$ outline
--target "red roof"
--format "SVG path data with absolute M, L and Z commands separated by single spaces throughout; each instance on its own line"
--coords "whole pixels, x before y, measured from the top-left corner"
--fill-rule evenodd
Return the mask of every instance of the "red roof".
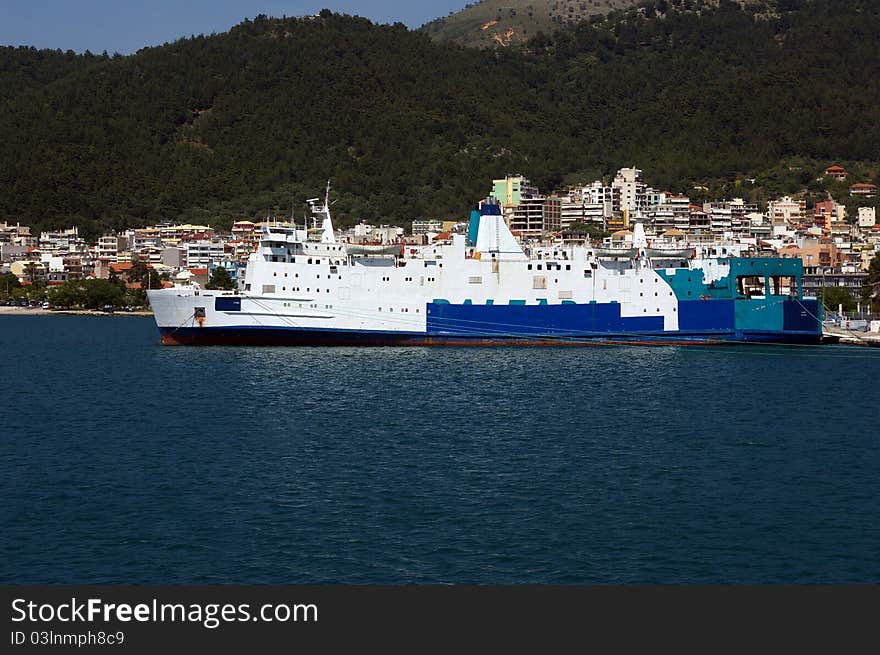
M 160 283 L 162 283 L 162 288 L 171 288 L 175 285 L 168 280 L 164 280 Z
M 130 282 L 125 285 L 127 289 L 141 289 L 142 287 L 142 283 L 140 282 Z
M 199 275 L 207 275 L 208 273 L 208 268 L 199 268 L 195 269 L 189 269 L 189 273 L 190 272 L 194 275 L 198 276 Z
M 827 171 L 825 172 L 832 171 L 842 171 L 846 170 L 842 167 L 838 165 L 832 165 L 825 169 Z
M 133 266 L 133 264 L 129 262 L 123 262 L 121 263 L 111 263 L 110 266 L 111 271 L 118 273 L 130 270 Z
M 867 189 L 876 189 L 876 185 L 868 183 L 856 183 L 852 185 L 851 185 L 850 189 L 858 188 Z

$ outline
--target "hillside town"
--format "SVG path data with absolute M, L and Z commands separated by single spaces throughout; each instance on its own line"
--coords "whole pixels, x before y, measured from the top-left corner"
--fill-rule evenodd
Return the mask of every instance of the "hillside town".
M 622 168 L 607 182 L 601 180 L 544 194 L 524 176 L 517 174 L 494 180 L 488 194 L 500 201 L 508 227 L 525 245 L 590 241 L 608 247 L 623 247 L 632 242 L 634 224 L 640 221 L 653 245 L 693 249 L 708 254 L 796 256 L 804 261 L 804 293 L 816 296 L 823 287 L 845 290 L 856 304 L 865 296 L 869 265 L 880 252 L 880 231 L 874 206 L 859 206 L 855 215 L 848 214 L 846 205 L 830 197 L 809 207 L 795 196 L 779 196 L 762 207 L 739 198 L 697 204 L 687 196 L 651 188 L 638 168 Z M 243 278 L 245 264 L 267 222 L 276 223 L 270 218 L 260 222 L 237 220 L 227 232 L 206 225 L 174 224 L 170 222 L 101 236 L 95 243 L 86 243 L 76 227 L 33 234 L 29 225 L 0 223 L 0 275 L 13 276 L 21 286 L 16 296 L 0 284 L 0 299 L 34 299 L 27 288 L 44 290 L 80 278 L 120 280 L 129 289 L 142 289 L 143 279 L 129 279 L 139 262 L 167 286 L 182 278 L 205 285 L 219 266 L 227 270 L 233 283 Z M 414 219 L 409 232 L 398 226 L 360 224 L 338 231 L 337 238 L 348 243 L 428 245 L 450 239 L 452 234 L 468 229 L 464 220 Z M 848 188 L 851 199 L 876 198 L 876 185 L 855 181 Z M 833 181 L 846 181 L 849 173 L 842 167 L 833 164 L 819 174 Z M 309 225 L 308 230 L 320 233 L 320 225 Z M 868 294 L 876 299 L 880 290 L 872 289 Z

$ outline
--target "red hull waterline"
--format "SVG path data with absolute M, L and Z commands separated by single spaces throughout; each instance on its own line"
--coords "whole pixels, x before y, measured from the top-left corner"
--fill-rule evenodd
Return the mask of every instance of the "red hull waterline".
M 225 334 L 206 331 L 200 334 L 165 333 L 160 336 L 163 345 L 194 346 L 329 346 L 354 347 L 360 346 L 383 347 L 412 346 L 419 347 L 436 346 L 459 347 L 512 346 L 571 346 L 624 345 L 659 346 L 698 346 L 730 344 L 727 340 L 700 338 L 636 337 L 548 338 L 534 337 L 477 337 L 471 338 L 411 335 L 326 334 L 292 335 L 283 337 L 252 334 Z

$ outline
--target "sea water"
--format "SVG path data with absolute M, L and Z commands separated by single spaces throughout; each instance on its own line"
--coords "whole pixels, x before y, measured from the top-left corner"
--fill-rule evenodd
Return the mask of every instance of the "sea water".
M 880 576 L 880 430 L 876 427 L 880 350 L 838 346 L 379 348 L 208 348 L 160 346 L 153 319 L 132 317 L 0 316 L 0 432 L 0 583 L 676 583 L 877 583 Z

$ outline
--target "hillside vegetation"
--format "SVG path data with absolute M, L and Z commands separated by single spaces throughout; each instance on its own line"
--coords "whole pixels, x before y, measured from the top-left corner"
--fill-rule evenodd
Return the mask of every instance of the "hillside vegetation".
M 40 227 L 76 224 L 88 234 L 164 220 L 205 222 L 222 226 L 237 218 L 302 214 L 302 199 L 319 195 L 329 177 L 333 179 L 336 217 L 345 224 L 361 219 L 402 224 L 423 217 L 460 218 L 490 187 L 491 178 L 519 170 L 546 190 L 567 181 L 589 180 L 628 165 L 640 166 L 654 185 L 686 193 L 697 183 L 720 195 L 732 192 L 748 196 L 799 189 L 830 163 L 842 163 L 876 181 L 880 115 L 880 54 L 874 40 L 880 26 L 880 4 L 873 0 L 784 2 L 775 17 L 758 17 L 730 2 L 699 12 L 675 10 L 671 2 L 664 16 L 622 13 L 535 38 L 523 48 L 480 50 L 433 42 L 423 33 L 325 12 L 313 19 L 254 18 L 220 35 L 194 37 L 125 57 L 78 57 L 24 48 L 0 48 L 0 221 L 19 221 Z

